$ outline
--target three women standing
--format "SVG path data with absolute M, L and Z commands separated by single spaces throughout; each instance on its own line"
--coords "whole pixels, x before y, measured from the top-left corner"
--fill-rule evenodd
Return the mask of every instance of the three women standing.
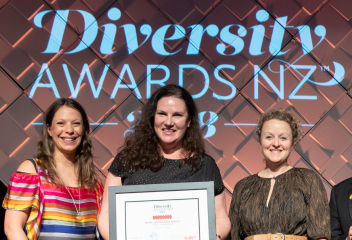
M 5 228 L 8 239 L 85 239 L 93 239 L 97 237 L 95 229 L 97 222 L 102 187 L 97 180 L 92 159 L 88 119 L 82 107 L 72 99 L 60 99 L 50 106 L 45 115 L 43 130 L 36 161 L 24 161 L 13 175 L 3 204 L 6 209 Z M 265 169 L 238 182 L 234 190 L 230 208 L 231 232 L 231 239 L 266 240 L 284 237 L 289 240 L 320 239 L 330 239 L 329 211 L 326 193 L 318 175 L 311 170 L 291 167 L 286 161 L 299 137 L 299 124 L 290 114 L 284 111 L 272 110 L 262 116 L 259 122 L 257 131 L 266 165 Z M 108 239 L 108 186 L 119 185 L 202 181 L 214 181 L 215 189 L 216 230 L 218 239 L 225 238 L 230 230 L 230 226 L 225 203 L 224 188 L 219 170 L 214 160 L 205 153 L 199 126 L 196 106 L 190 94 L 182 88 L 174 85 L 169 85 L 156 91 L 144 106 L 141 120 L 137 123 L 133 134 L 129 135 L 110 168 L 106 181 L 102 209 L 98 223 L 102 236 Z

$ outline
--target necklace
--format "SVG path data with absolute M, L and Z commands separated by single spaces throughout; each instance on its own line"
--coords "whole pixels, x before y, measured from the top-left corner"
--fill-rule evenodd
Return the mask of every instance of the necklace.
M 78 198 L 78 203 L 76 206 L 76 202 L 74 198 L 73 197 L 73 196 L 69 190 L 66 186 L 61 179 L 60 177 L 59 179 L 60 181 L 65 188 L 66 190 L 69 194 L 72 200 L 77 214 L 76 217 L 79 220 L 81 220 L 80 209 L 80 187 L 78 190 L 79 197 Z M 78 204 L 78 209 L 77 207 Z

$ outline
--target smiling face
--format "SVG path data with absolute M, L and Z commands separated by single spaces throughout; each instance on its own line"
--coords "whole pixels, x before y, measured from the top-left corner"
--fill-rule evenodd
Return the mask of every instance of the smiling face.
M 48 133 L 52 138 L 55 144 L 55 149 L 54 154 L 58 154 L 60 152 L 66 155 L 75 155 L 76 150 L 80 144 L 82 139 L 83 129 L 82 115 L 78 111 L 73 108 L 66 106 L 61 106 L 56 112 L 54 116 L 50 126 L 47 126 Z
M 187 108 L 184 101 L 182 99 L 171 96 L 162 98 L 158 101 L 154 119 L 154 130 L 159 140 L 160 145 L 162 150 L 182 148 L 182 140 L 190 123 L 188 119 L 188 115 Z
M 292 131 L 290 126 L 287 122 L 280 120 L 274 119 L 270 119 L 272 120 L 265 121 L 261 131 L 260 142 L 262 150 L 265 160 L 271 162 L 272 164 L 276 164 L 285 163 L 289 156 L 292 149 Z

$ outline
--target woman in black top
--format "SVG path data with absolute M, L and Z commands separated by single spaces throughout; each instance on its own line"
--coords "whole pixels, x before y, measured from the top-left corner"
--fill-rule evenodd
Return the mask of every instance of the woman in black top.
M 330 202 L 331 230 L 331 240 L 352 240 L 352 201 L 351 197 L 352 191 L 352 178 L 348 178 L 333 187 L 331 191 Z
M 207 181 L 214 181 L 216 224 L 217 239 L 225 238 L 228 234 L 230 229 L 230 225 L 227 213 L 225 199 L 224 188 L 219 170 L 214 160 L 209 155 L 205 154 L 202 137 L 199 126 L 197 108 L 190 94 L 184 89 L 175 85 L 168 85 L 159 89 L 155 92 L 144 106 L 142 110 L 142 117 L 135 127 L 134 132 L 127 137 L 124 144 L 111 165 L 109 169 L 109 173 L 106 180 L 102 208 L 98 223 L 99 230 L 104 238 L 108 238 L 109 227 L 108 222 L 108 186 L 139 184 L 169 183 L 182 182 Z

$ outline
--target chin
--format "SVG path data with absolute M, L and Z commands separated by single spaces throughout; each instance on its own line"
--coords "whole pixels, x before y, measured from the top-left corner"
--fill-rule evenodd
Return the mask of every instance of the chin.
M 283 159 L 266 159 L 266 162 L 271 164 L 278 165 L 284 164 L 287 163 L 287 158 Z
M 72 154 L 76 152 L 77 148 L 78 147 L 73 147 L 71 148 L 65 148 L 67 149 L 64 148 L 60 150 L 62 152 L 66 154 Z
M 174 140 L 160 141 L 160 145 L 167 147 L 173 147 L 179 145 L 181 145 L 179 141 L 175 139 Z
M 171 147 L 175 145 L 176 145 L 174 141 L 169 141 L 171 142 L 163 142 L 160 144 L 166 147 Z

